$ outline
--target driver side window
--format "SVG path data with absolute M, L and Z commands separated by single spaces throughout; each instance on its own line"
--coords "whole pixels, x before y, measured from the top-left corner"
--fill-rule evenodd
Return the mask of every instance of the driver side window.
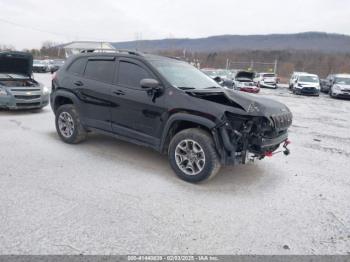
M 138 65 L 130 62 L 124 61 L 120 61 L 119 65 L 118 80 L 118 84 L 124 86 L 136 89 L 141 89 L 140 82 L 142 79 L 149 78 L 153 78 L 145 69 Z

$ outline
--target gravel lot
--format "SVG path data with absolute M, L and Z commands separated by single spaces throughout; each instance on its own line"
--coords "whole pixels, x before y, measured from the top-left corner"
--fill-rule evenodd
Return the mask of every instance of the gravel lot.
M 294 122 L 290 131 L 291 149 L 292 153 L 289 157 L 279 154 L 270 159 L 243 166 L 223 168 L 218 176 L 205 184 L 193 185 L 179 180 L 172 172 L 166 158 L 151 150 L 99 135 L 91 135 L 86 142 L 74 146 L 65 144 L 59 140 L 54 127 L 54 116 L 49 107 L 38 113 L 20 111 L 14 112 L 0 111 L 0 254 L 205 254 L 350 254 L 350 101 L 332 99 L 325 95 L 319 97 L 304 97 L 291 95 L 284 87 L 277 90 L 263 89 L 260 95 L 271 97 L 287 104 L 294 113 Z M 37 79 L 50 86 L 50 74 L 37 74 Z

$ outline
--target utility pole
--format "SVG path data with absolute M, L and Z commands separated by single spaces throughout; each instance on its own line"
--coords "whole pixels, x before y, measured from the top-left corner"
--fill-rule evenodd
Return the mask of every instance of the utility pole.
M 276 58 L 274 68 L 274 74 L 278 73 L 277 72 L 277 67 L 278 61 Z
M 226 70 L 230 69 L 229 68 L 229 59 L 227 59 L 226 62 Z

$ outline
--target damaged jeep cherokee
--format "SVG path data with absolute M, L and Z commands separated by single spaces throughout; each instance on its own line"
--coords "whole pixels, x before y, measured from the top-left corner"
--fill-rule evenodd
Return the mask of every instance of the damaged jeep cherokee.
M 213 80 L 197 69 L 185 62 L 175 59 L 131 51 L 99 52 L 91 50 L 70 58 L 66 63 L 55 75 L 52 82 L 51 105 L 55 115 L 56 128 L 59 136 L 64 142 L 73 144 L 84 140 L 89 132 L 98 132 L 141 145 L 150 147 L 168 156 L 171 167 L 180 178 L 189 182 L 199 182 L 213 177 L 219 170 L 221 165 L 236 164 L 243 164 L 252 159 L 262 159 L 273 154 L 280 146 L 284 146 L 283 153 L 288 154 L 288 129 L 292 122 L 292 114 L 286 106 L 276 101 L 222 88 Z

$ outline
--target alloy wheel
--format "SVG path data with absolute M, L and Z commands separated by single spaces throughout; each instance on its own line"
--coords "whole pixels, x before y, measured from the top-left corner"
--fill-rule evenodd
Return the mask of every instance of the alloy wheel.
M 199 174 L 204 168 L 205 164 L 205 154 L 203 149 L 198 143 L 193 140 L 189 139 L 181 140 L 176 147 L 175 152 L 175 157 L 176 163 L 180 170 L 186 174 L 191 176 Z
M 72 116 L 67 112 L 63 112 L 59 115 L 58 120 L 58 125 L 60 132 L 65 138 L 69 138 L 73 135 L 74 131 L 74 122 Z

